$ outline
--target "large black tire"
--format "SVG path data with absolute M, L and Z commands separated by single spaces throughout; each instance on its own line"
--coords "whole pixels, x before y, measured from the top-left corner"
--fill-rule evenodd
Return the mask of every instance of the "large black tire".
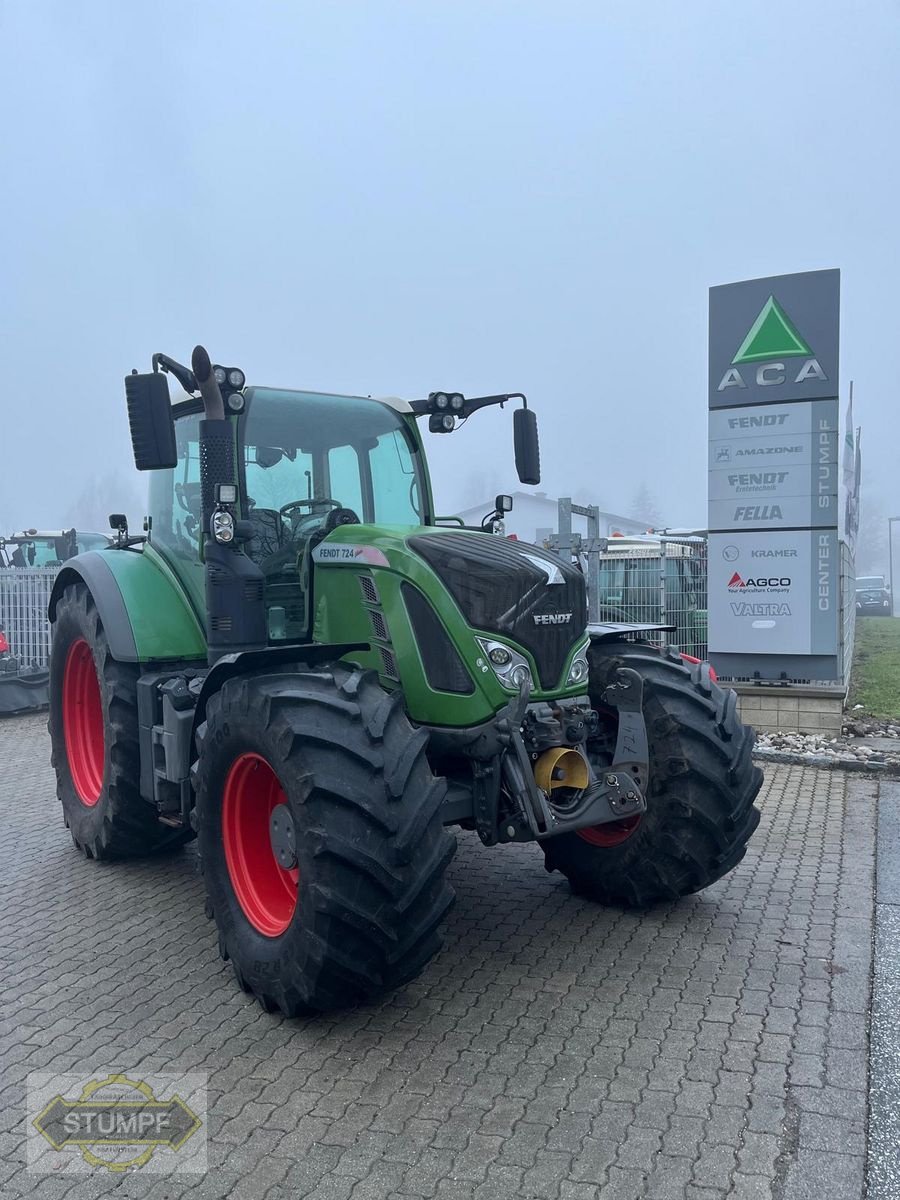
M 221 955 L 232 962 L 239 984 L 257 997 L 264 1008 L 291 1016 L 363 1002 L 416 977 L 440 947 L 439 926 L 454 898 L 443 875 L 457 844 L 440 819 L 446 782 L 433 776 L 426 758 L 427 734 L 410 726 L 400 694 L 384 692 L 374 674 L 336 663 L 311 673 L 273 674 L 229 680 L 209 702 L 205 722 L 198 730 L 197 786 L 200 851 L 209 909 L 217 922 Z M 253 815 L 261 805 L 267 812 L 278 803 L 288 806 L 295 831 L 297 868 L 279 875 L 271 844 Z
M 601 764 L 609 764 L 615 740 L 614 714 L 604 709 L 601 696 L 622 666 L 639 672 L 644 684 L 643 708 L 650 750 L 650 774 L 646 812 L 637 823 L 621 823 L 618 835 L 603 825 L 607 844 L 594 844 L 579 832 L 562 835 L 543 843 L 547 869 L 565 873 L 574 892 L 605 903 L 639 907 L 696 892 L 722 877 L 740 862 L 760 817 L 753 803 L 762 783 L 762 773 L 751 760 L 754 732 L 738 720 L 735 694 L 711 681 L 708 663 L 688 664 L 675 652 L 664 653 L 644 643 L 599 643 L 590 648 L 590 697 L 595 708 L 611 720 L 602 736 L 588 747 L 589 755 Z
M 114 660 L 94 602 L 84 583 L 68 585 L 58 602 L 52 633 L 49 721 L 52 761 L 57 776 L 57 793 L 75 846 L 89 858 L 106 859 L 140 856 L 177 846 L 194 837 L 193 833 L 161 824 L 153 806 L 141 797 L 139 789 L 140 762 L 136 689 L 139 667 Z

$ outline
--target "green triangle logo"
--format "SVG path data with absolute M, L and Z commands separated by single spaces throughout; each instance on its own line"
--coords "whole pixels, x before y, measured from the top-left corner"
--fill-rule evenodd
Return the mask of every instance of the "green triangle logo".
M 732 360 L 732 364 L 748 363 L 777 358 L 811 356 L 813 352 L 797 330 L 784 310 L 774 297 L 770 295 Z

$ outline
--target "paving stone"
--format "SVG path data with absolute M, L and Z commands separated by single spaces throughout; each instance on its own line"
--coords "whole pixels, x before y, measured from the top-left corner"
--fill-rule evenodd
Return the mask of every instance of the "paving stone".
M 860 1156 L 830 1153 L 819 1150 L 808 1150 L 800 1149 L 787 1174 L 783 1194 L 784 1200 L 820 1200 L 824 1197 L 862 1197 L 864 1182 L 864 1158 Z
M 762 823 L 740 867 L 703 893 L 641 913 L 605 910 L 573 896 L 564 881 L 541 870 L 534 846 L 487 850 L 464 832 L 448 875 L 459 897 L 447 925 L 445 948 L 421 977 L 385 1001 L 340 1014 L 288 1022 L 264 1013 L 240 991 L 217 953 L 215 927 L 205 920 L 195 849 L 145 862 L 95 865 L 75 855 L 56 808 L 44 715 L 0 722 L 0 886 L 8 976 L 17 984 L 0 997 L 0 1051 L 5 1067 L 0 1102 L 0 1195 L 41 1200 L 79 1200 L 109 1195 L 126 1200 L 242 1200 L 724 1200 L 861 1199 L 866 1108 L 865 1072 L 876 784 L 856 779 L 850 820 L 844 776 L 797 766 L 770 765 L 761 799 Z M 29 1070 L 202 1070 L 209 1073 L 209 1175 L 157 1179 L 24 1175 L 24 1081 Z

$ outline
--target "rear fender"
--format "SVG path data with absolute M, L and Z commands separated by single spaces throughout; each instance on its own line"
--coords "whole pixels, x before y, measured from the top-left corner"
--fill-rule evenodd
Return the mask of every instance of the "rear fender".
M 151 550 L 111 549 L 87 552 L 67 561 L 56 578 L 49 602 L 49 620 L 54 622 L 58 600 L 67 586 L 81 581 L 86 585 L 96 606 L 114 658 L 122 662 L 192 661 L 206 658 L 206 642 L 202 626 L 175 574 L 160 556 Z
M 676 631 L 676 626 L 671 624 L 649 624 L 619 622 L 615 623 L 592 623 L 587 625 L 587 632 L 592 641 L 614 641 L 622 639 L 627 635 L 652 632 L 672 632 Z

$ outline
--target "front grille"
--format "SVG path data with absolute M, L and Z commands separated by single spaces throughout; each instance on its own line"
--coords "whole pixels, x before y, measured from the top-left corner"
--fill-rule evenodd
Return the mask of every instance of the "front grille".
M 364 602 L 368 604 L 380 604 L 379 594 L 373 578 L 367 574 L 360 574 L 358 578 Z
M 373 632 L 375 638 L 384 641 L 390 641 L 388 626 L 385 619 L 381 612 L 370 610 L 369 616 Z
M 451 593 L 471 626 L 476 629 L 510 638 L 531 652 L 537 665 L 541 687 L 548 689 L 558 687 L 565 661 L 573 646 L 583 638 L 588 616 L 584 577 L 578 569 L 546 551 L 528 544 L 476 532 L 451 532 L 443 534 L 428 534 L 411 537 L 408 545 L 428 562 Z
M 464 695 L 474 693 L 474 684 L 450 638 L 428 600 L 419 590 L 405 581 L 401 588 L 428 683 L 435 690 Z
M 399 674 L 395 656 L 391 650 L 385 647 L 379 647 L 382 660 L 383 670 L 383 675 L 399 682 Z

